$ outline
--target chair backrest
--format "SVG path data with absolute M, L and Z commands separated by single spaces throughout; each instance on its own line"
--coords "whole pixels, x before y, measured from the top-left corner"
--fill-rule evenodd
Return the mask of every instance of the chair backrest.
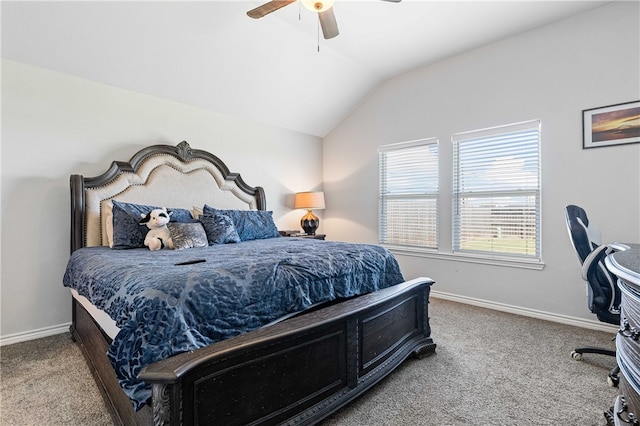
M 589 220 L 584 209 L 575 205 L 567 205 L 565 208 L 565 214 L 567 226 L 571 242 L 579 258 L 581 264 L 583 264 L 588 255 L 599 245 L 600 241 L 593 241 L 594 237 L 590 235 Z
M 620 292 L 616 284 L 617 278 L 609 272 L 604 263 L 606 251 L 602 250 L 600 255 L 593 260 L 598 263 L 591 269 L 586 278 L 589 285 L 589 309 L 598 316 L 600 320 L 614 324 L 618 323 L 619 314 Z M 566 205 L 565 210 L 566 223 L 571 242 L 582 265 L 590 254 L 601 245 L 599 232 L 591 225 L 584 209 L 575 205 Z

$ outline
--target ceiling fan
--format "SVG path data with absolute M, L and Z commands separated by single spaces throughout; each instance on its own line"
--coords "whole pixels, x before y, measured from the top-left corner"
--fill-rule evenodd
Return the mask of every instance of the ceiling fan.
M 333 9 L 334 0 L 300 0 L 306 8 L 314 12 L 318 13 L 319 21 L 322 28 L 323 35 L 325 39 L 330 39 L 337 36 L 339 32 Z M 247 12 L 248 16 L 255 19 L 261 18 L 298 0 L 272 0 Z M 399 2 L 402 0 L 382 0 L 392 2 Z

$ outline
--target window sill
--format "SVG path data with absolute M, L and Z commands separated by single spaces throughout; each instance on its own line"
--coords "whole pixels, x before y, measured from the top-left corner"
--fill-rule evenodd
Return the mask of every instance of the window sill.
M 390 245 L 384 245 L 395 255 L 400 255 L 436 259 L 450 261 L 473 263 L 497 266 L 536 270 L 543 270 L 545 265 L 543 261 L 523 259 L 518 259 L 494 256 L 477 255 L 466 253 L 449 253 L 439 252 L 436 250 L 396 246 Z

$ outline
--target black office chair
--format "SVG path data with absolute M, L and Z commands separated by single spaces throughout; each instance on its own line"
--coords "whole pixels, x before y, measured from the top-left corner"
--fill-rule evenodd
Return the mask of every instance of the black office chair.
M 618 278 L 609 272 L 604 263 L 605 257 L 612 252 L 624 249 L 624 245 L 616 244 L 601 244 L 598 233 L 594 228 L 589 226 L 589 221 L 585 211 L 581 207 L 573 205 L 566 205 L 565 210 L 566 222 L 572 244 L 582 265 L 582 277 L 588 284 L 588 307 L 597 317 L 600 321 L 620 326 L 620 302 L 621 294 L 616 282 Z M 572 358 L 580 360 L 585 353 L 601 354 L 615 357 L 615 350 L 592 347 L 582 347 L 575 349 L 572 353 Z M 619 381 L 619 368 L 616 367 L 610 371 L 608 381 L 611 386 L 617 386 Z

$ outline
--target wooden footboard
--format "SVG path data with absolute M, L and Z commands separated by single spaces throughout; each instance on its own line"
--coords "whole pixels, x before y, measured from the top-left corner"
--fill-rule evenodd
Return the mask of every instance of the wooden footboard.
M 153 423 L 157 425 L 201 424 L 212 425 L 279 424 L 304 425 L 317 423 L 361 394 L 387 375 L 411 354 L 420 357 L 434 352 L 436 346 L 431 338 L 428 314 L 428 298 L 432 280 L 422 277 L 381 291 L 355 298 L 214 344 L 192 352 L 178 355 L 146 367 L 138 377 L 153 385 Z M 125 424 L 150 424 L 147 411 L 132 415 L 131 403 L 127 408 L 120 400 L 125 393 L 104 384 L 115 379 L 114 371 L 106 372 L 99 366 L 105 362 L 91 360 L 100 354 L 91 354 L 85 349 L 90 364 L 95 370 L 97 379 L 115 413 L 114 419 Z M 94 332 L 82 333 L 78 324 L 75 331 L 82 345 Z

